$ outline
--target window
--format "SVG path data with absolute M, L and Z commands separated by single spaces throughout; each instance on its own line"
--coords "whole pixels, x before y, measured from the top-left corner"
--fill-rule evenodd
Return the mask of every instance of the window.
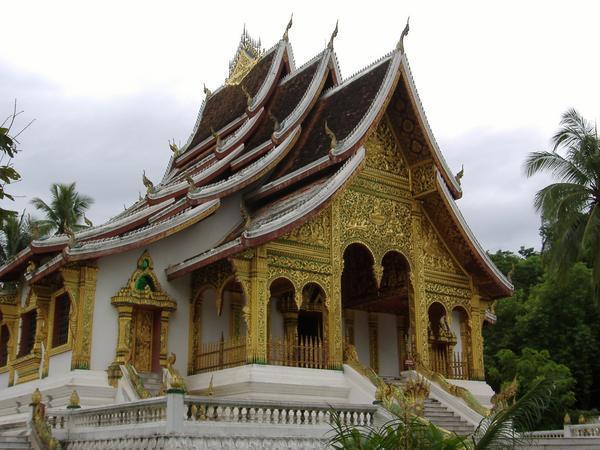
M 52 344 L 52 348 L 57 347 L 68 343 L 69 331 L 70 300 L 66 293 L 60 296 L 55 298 Z
M 21 335 L 20 339 L 18 357 L 26 356 L 31 353 L 34 344 L 36 327 L 37 311 L 33 310 L 21 316 Z
M 9 331 L 7 325 L 3 325 L 0 329 L 0 367 L 6 366 L 8 359 L 8 351 Z

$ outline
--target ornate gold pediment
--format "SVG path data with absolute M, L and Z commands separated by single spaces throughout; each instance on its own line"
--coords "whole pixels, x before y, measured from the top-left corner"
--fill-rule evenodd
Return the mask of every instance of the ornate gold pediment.
M 126 285 L 119 290 L 116 295 L 111 298 L 111 303 L 116 306 L 126 305 L 149 306 L 167 310 L 175 310 L 177 306 L 176 301 L 171 298 L 162 288 L 153 270 L 153 262 L 147 250 L 143 252 L 137 263 L 137 267 L 129 279 Z

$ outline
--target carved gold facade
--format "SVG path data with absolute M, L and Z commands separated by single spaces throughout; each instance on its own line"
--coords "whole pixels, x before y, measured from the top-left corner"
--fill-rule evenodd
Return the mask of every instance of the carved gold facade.
M 441 304 L 447 322 L 452 322 L 452 313 L 457 307 L 468 321 L 460 327 L 466 339 L 470 377 L 483 377 L 483 360 L 481 330 L 484 311 L 471 278 L 449 249 L 424 210 L 420 199 L 435 190 L 435 170 L 432 160 L 422 161 L 410 168 L 403 156 L 403 150 L 385 116 L 366 142 L 367 158 L 361 170 L 346 188 L 341 191 L 330 205 L 307 222 L 276 240 L 200 270 L 195 275 L 193 299 L 208 285 L 214 287 L 220 300 L 223 287 L 232 276 L 241 284 L 246 302 L 242 312 L 247 324 L 247 362 L 264 363 L 268 361 L 268 309 L 271 287 L 275 281 L 285 279 L 293 286 L 295 303 L 300 309 L 304 287 L 313 282 L 322 289 L 325 299 L 324 338 L 327 348 L 328 368 L 341 368 L 345 327 L 347 340 L 353 339 L 353 314 L 342 307 L 342 276 L 344 269 L 344 252 L 354 243 L 367 249 L 374 262 L 370 274 L 374 278 L 377 289 L 383 289 L 385 275 L 384 258 L 391 253 L 402 256 L 407 265 L 405 276 L 408 284 L 407 295 L 408 312 L 397 312 L 398 350 L 401 368 L 411 358 L 425 368 L 429 363 L 429 310 L 432 304 Z M 192 303 L 191 314 L 195 336 L 200 325 L 199 313 Z M 371 347 L 377 347 L 375 320 L 370 322 Z M 371 348 L 371 363 L 377 365 L 376 348 Z

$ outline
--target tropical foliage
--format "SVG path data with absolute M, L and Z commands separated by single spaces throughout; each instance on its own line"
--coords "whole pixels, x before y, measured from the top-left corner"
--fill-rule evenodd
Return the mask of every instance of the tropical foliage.
M 519 396 L 540 375 L 553 379 L 556 385 L 553 395 L 554 409 L 546 414 L 539 428 L 560 428 L 565 411 L 586 410 L 600 406 L 600 393 L 594 384 L 594 380 L 600 379 L 600 324 L 597 307 L 593 304 L 592 271 L 583 263 L 577 263 L 565 273 L 560 282 L 544 268 L 541 255 L 531 249 L 521 249 L 518 255 L 503 250 L 490 255 L 498 267 L 506 274 L 511 273 L 515 291 L 512 297 L 499 300 L 496 307 L 497 324 L 484 327 L 486 381 L 497 391 L 516 377 L 519 382 Z
M 38 220 L 38 225 L 44 234 L 54 232 L 57 234 L 62 234 L 71 231 L 76 231 L 86 227 L 82 222 L 84 218 L 85 211 L 93 204 L 93 199 L 89 196 L 78 193 L 76 189 L 76 182 L 68 184 L 62 184 L 58 183 L 52 184 L 50 188 L 51 200 L 49 204 L 37 197 L 30 200 L 34 207 L 44 215 L 44 219 Z
M 549 172 L 558 180 L 539 191 L 535 198 L 535 206 L 540 213 L 547 229 L 545 247 L 549 266 L 554 275 L 562 279 L 562 275 L 578 261 L 584 260 L 591 266 L 596 301 L 600 300 L 600 141 L 595 124 L 590 123 L 572 109 L 563 114 L 560 128 L 553 138 L 553 147 L 551 151 L 531 152 L 525 163 L 526 172 L 529 177 L 542 172 Z
M 358 450 L 395 450 L 424 449 L 455 450 L 513 449 L 516 445 L 528 443 L 527 435 L 520 433 L 532 429 L 541 421 L 551 402 L 554 383 L 539 377 L 521 397 L 518 401 L 495 412 L 490 417 L 484 418 L 471 436 L 459 436 L 441 429 L 427 421 L 403 409 L 392 408 L 394 418 L 380 426 L 374 425 L 359 427 L 347 426 L 339 416 L 334 414 L 333 429 L 329 444 L 333 449 Z
M 0 263 L 9 259 L 25 248 L 33 238 L 38 237 L 35 235 L 37 230 L 34 220 L 23 212 L 20 216 L 10 215 L 4 220 L 0 226 Z

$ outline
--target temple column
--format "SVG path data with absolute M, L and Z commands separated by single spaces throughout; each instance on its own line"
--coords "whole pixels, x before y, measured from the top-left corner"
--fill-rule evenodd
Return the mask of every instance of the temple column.
M 94 312 L 97 275 L 97 267 L 82 266 L 78 268 L 65 268 L 60 270 L 65 288 L 69 294 L 71 302 L 69 318 L 69 326 L 72 339 L 72 348 L 71 369 L 89 369 L 92 347 L 93 318 Z
M 345 332 L 345 342 L 351 345 L 355 345 L 354 330 L 354 322 L 355 324 L 354 311 L 352 310 L 344 310 L 343 313 Z
M 399 313 L 396 317 L 396 322 L 397 344 L 399 364 L 399 372 L 406 370 L 405 366 L 405 362 L 408 356 L 408 352 L 406 339 L 407 327 L 408 323 L 407 316 Z
M 369 346 L 369 351 L 370 367 L 377 373 L 379 372 L 379 368 L 378 347 L 378 315 L 375 313 L 368 313 L 368 324 Z
M 414 200 L 412 206 L 412 228 L 413 238 L 412 265 L 410 273 L 410 279 L 413 290 L 412 302 L 409 306 L 410 320 L 410 329 L 414 331 L 414 340 L 413 342 L 415 354 L 413 355 L 416 367 L 420 363 L 428 367 L 429 363 L 428 340 L 428 322 L 427 301 L 425 292 L 424 257 L 422 242 L 423 240 L 421 202 Z
M 160 313 L 160 355 L 159 355 L 161 367 L 167 367 L 168 359 L 168 342 L 169 322 L 171 311 L 169 310 L 161 310 Z
M 471 323 L 469 324 L 471 329 L 471 339 L 472 361 L 472 373 L 470 373 L 471 379 L 480 380 L 484 379 L 483 345 L 482 327 L 485 311 L 474 307 L 471 312 Z M 478 295 L 476 299 L 478 304 Z
M 268 285 L 268 264 L 266 247 L 258 247 L 250 263 L 248 280 L 242 274 L 240 277 L 241 284 L 247 286 L 249 310 L 247 321 L 248 325 L 247 336 L 247 350 L 248 362 L 252 363 L 267 364 L 267 311 L 269 296 Z
M 120 365 L 125 364 L 128 360 L 132 347 L 132 321 L 133 305 L 117 305 L 118 317 L 118 339 L 115 360 L 113 364 Z

